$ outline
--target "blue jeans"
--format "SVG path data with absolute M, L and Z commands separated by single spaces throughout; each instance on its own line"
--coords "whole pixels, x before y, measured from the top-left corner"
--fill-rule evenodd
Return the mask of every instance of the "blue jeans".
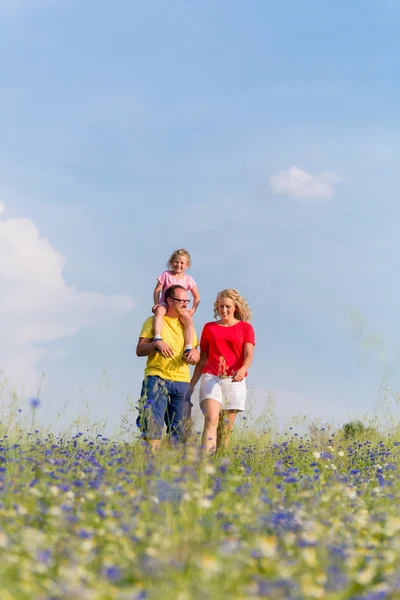
M 181 441 L 183 438 L 183 422 L 190 412 L 190 407 L 185 404 L 190 403 L 190 399 L 186 399 L 189 389 L 189 382 L 177 382 L 163 379 L 157 376 L 146 376 L 143 382 L 138 408 L 139 413 L 136 423 L 144 436 L 149 439 L 161 439 L 164 423 L 167 427 L 167 433 L 174 441 Z

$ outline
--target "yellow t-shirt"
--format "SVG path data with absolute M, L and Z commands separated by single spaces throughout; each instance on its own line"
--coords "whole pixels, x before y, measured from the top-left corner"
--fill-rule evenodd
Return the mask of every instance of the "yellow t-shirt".
M 163 319 L 162 340 L 168 344 L 174 352 L 174 358 L 165 358 L 158 352 L 151 353 L 148 357 L 145 370 L 145 376 L 153 375 L 158 376 L 164 379 L 179 382 L 190 382 L 190 370 L 187 361 L 183 358 L 184 342 L 184 327 L 179 318 L 171 318 L 164 315 Z M 143 325 L 140 335 L 141 338 L 153 339 L 153 330 L 153 321 L 154 317 L 149 317 Z M 195 332 L 192 347 L 198 346 L 199 342 Z

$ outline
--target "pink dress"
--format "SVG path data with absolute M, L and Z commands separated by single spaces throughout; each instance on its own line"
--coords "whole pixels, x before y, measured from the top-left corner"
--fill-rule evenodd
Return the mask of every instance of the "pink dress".
M 166 306 L 165 299 L 165 293 L 167 289 L 173 285 L 180 285 L 189 291 L 196 287 L 196 284 L 192 277 L 186 274 L 181 278 L 174 276 L 172 271 L 168 270 L 162 273 L 158 278 L 158 280 L 163 286 L 160 299 L 160 305 Z

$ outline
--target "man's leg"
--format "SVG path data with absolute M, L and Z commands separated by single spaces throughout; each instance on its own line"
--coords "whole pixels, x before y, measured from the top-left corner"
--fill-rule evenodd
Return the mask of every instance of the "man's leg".
M 184 437 L 184 412 L 186 397 L 190 388 L 190 384 L 186 382 L 171 382 L 169 384 L 169 400 L 167 408 L 166 417 L 168 421 L 167 426 L 167 431 L 173 442 L 183 441 Z
M 141 397 L 139 401 L 138 411 L 137 424 L 141 431 L 145 440 L 149 445 L 153 452 L 157 451 L 160 446 L 164 422 L 164 418 L 168 402 L 168 396 L 164 379 L 154 376 L 147 376 L 143 383 Z

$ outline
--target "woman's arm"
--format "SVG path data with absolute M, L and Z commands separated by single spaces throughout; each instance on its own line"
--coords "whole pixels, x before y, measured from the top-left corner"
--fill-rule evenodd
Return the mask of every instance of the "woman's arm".
M 200 359 L 195 368 L 190 382 L 190 389 L 192 393 L 194 391 L 193 390 L 201 376 L 203 368 L 207 361 L 208 356 L 206 352 L 201 352 L 200 355 Z
M 248 341 L 244 346 L 244 358 L 242 366 L 235 374 L 232 378 L 232 382 L 239 382 L 243 380 L 248 369 L 251 365 L 253 357 L 254 349 L 254 345 Z

